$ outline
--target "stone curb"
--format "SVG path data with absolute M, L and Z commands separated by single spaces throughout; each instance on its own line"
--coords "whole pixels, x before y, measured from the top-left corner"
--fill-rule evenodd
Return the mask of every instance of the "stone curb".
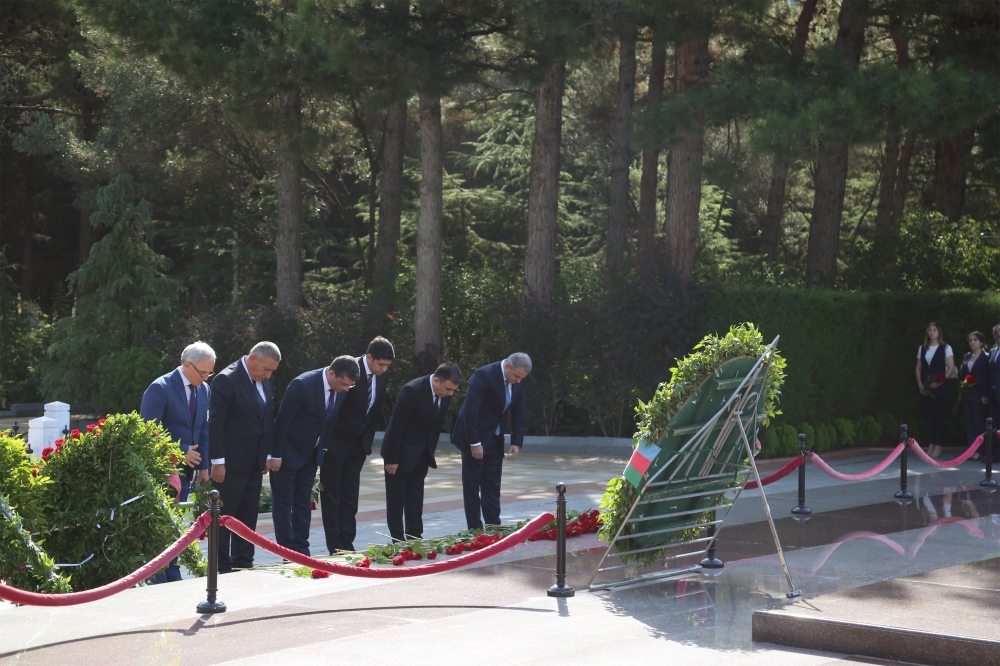
M 525 436 L 523 454 L 558 455 L 570 455 L 577 456 L 627 458 L 632 455 L 632 438 L 578 437 L 534 436 Z M 439 450 L 453 450 L 448 433 L 443 433 L 439 438 Z M 375 433 L 373 444 L 373 451 L 380 448 L 384 433 L 380 431 Z M 510 437 L 508 434 L 505 438 L 505 448 L 509 447 Z

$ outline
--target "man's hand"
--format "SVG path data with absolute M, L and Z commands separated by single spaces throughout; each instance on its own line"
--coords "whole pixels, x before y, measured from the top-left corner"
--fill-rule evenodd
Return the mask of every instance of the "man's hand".
M 272 471 L 276 472 L 280 470 L 282 463 L 282 459 L 276 459 L 272 458 L 267 460 L 266 467 L 267 471 Z
M 197 480 L 196 484 L 203 484 L 209 481 L 210 476 L 209 475 L 209 470 L 202 469 L 198 471 Z
M 387 464 L 383 467 L 388 474 L 393 475 L 397 472 L 398 464 Z
M 219 483 L 223 483 L 225 478 L 226 473 L 225 464 L 211 464 L 211 478 L 214 482 Z
M 201 459 L 200 453 L 197 450 L 199 445 L 191 445 L 186 452 L 184 462 L 187 466 L 193 468 L 200 463 Z
M 482 445 L 471 445 L 470 450 L 472 457 L 476 459 L 483 459 L 483 449 Z
M 513 445 L 509 446 L 509 451 L 507 457 L 508 460 L 512 460 L 518 456 L 520 447 Z

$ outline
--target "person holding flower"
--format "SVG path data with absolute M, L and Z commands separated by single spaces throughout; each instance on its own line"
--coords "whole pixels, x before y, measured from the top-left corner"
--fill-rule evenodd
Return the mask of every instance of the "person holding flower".
M 945 343 L 940 326 L 935 322 L 931 322 L 927 327 L 923 344 L 917 350 L 916 378 L 921 397 L 921 404 L 924 417 L 929 457 L 936 458 L 941 455 L 942 448 L 947 442 L 947 401 L 951 394 L 947 379 L 956 372 L 952 348 Z
M 989 381 L 989 369 L 988 355 L 985 351 L 986 338 L 980 331 L 974 331 L 968 335 L 969 352 L 965 354 L 960 368 L 961 388 L 963 397 L 962 404 L 965 415 L 967 446 L 971 446 L 974 440 L 984 433 L 988 402 L 987 389 Z M 972 459 L 978 460 L 982 452 L 982 445 Z

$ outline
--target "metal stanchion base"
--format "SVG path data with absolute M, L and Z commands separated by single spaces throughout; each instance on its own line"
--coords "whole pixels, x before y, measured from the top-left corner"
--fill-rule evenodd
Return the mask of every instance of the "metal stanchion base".
M 898 499 L 904 499 L 909 500 L 913 498 L 912 492 L 908 491 L 901 491 L 894 492 L 894 497 Z
M 547 590 L 547 596 L 552 597 L 557 597 L 562 598 L 575 596 L 575 592 L 573 588 L 563 585 L 554 585 Z
M 791 513 L 797 515 L 809 515 L 812 513 L 811 509 L 805 506 L 797 506 L 791 510 Z
M 985 487 L 991 487 L 989 488 L 997 487 L 997 481 L 991 478 L 982 480 L 979 485 Z
M 798 597 L 801 597 L 802 593 L 801 590 L 794 590 L 786 594 L 786 598 L 791 599 Z
M 227 608 L 224 602 L 218 601 L 211 602 L 206 600 L 199 603 L 197 607 L 197 611 L 202 614 L 213 614 L 226 612 Z
M 712 556 L 711 557 L 707 557 L 701 560 L 700 566 L 705 569 L 719 569 L 724 568 L 724 562 L 716 557 Z

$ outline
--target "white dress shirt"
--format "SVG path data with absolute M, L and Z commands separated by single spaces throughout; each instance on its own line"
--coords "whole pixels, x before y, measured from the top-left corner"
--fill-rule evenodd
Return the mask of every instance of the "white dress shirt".
M 366 408 L 366 413 L 370 411 L 375 401 L 375 391 L 373 387 L 376 381 L 375 374 L 371 371 L 367 361 L 367 355 L 362 357 L 365 371 L 367 376 L 367 387 L 369 400 L 367 410 Z

